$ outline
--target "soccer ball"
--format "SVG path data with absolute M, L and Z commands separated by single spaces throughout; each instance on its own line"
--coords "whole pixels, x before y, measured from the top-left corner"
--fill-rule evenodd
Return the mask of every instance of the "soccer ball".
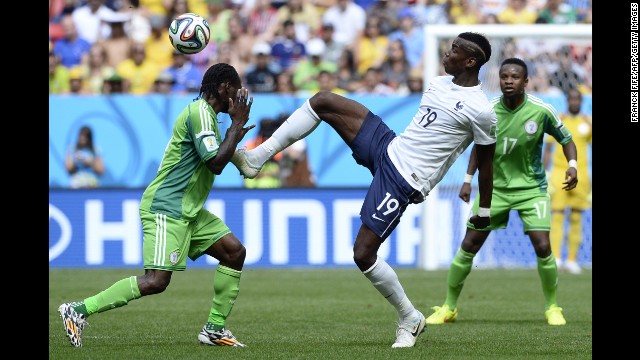
M 202 17 L 193 13 L 185 13 L 175 18 L 171 23 L 169 27 L 169 36 L 171 44 L 178 52 L 189 55 L 190 54 L 195 54 L 203 50 L 208 44 L 210 36 L 210 30 L 207 21 Z

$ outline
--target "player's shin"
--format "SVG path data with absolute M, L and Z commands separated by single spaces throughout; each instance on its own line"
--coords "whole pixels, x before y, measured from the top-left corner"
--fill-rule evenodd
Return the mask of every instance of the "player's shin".
M 406 295 L 394 270 L 382 258 L 378 257 L 374 265 L 362 273 L 371 281 L 371 282 L 376 289 L 384 296 L 391 305 L 393 305 L 398 312 L 399 318 L 401 322 L 405 319 L 415 315 L 415 308 Z

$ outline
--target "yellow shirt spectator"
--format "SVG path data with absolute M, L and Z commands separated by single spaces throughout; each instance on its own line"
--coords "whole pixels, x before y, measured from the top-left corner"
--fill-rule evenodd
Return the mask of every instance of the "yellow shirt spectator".
M 537 12 L 527 7 L 527 0 L 509 0 L 509 3 L 507 7 L 497 15 L 498 20 L 503 24 L 534 24 L 538 16 Z

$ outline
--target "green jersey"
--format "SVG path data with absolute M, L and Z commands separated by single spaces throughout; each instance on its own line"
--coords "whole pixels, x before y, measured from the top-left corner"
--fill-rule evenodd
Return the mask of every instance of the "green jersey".
M 200 99 L 189 104 L 179 115 L 172 130 L 172 135 L 167 145 L 159 168 L 155 178 L 143 193 L 139 209 L 157 213 L 161 213 L 173 218 L 190 221 L 195 219 L 198 213 L 202 208 L 215 181 L 215 174 L 208 169 L 205 162 L 217 154 L 221 138 L 219 133 L 217 117 L 211 106 L 204 100 Z
M 543 139 L 545 133 L 551 135 L 562 145 L 566 144 L 571 141 L 572 135 L 563 125 L 554 108 L 540 99 L 529 94 L 525 94 L 524 102 L 517 108 L 513 110 L 507 108 L 503 102 L 503 95 L 491 100 L 498 119 L 497 124 L 496 147 L 493 165 L 493 185 L 495 190 L 502 191 L 535 192 L 546 192 L 547 184 L 542 158 Z

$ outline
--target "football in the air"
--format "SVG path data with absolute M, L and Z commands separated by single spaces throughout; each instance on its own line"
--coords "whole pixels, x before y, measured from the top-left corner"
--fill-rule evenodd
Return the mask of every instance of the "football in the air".
M 203 50 L 208 44 L 210 36 L 210 30 L 207 21 L 202 17 L 193 13 L 184 13 L 184 14 L 177 16 L 171 23 L 169 27 L 169 37 L 172 45 L 178 52 L 189 55 L 191 54 L 195 54 Z

